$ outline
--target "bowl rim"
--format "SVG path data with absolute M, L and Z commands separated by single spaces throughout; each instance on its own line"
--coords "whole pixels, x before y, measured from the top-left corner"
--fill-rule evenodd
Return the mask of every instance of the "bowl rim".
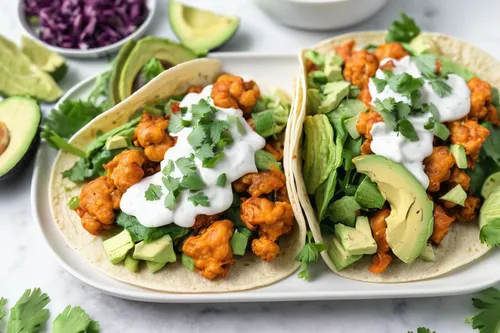
M 111 52 L 120 47 L 127 42 L 136 38 L 141 35 L 144 31 L 151 23 L 156 11 L 156 0 L 146 0 L 146 4 L 148 8 L 148 13 L 142 24 L 138 26 L 136 30 L 124 38 L 112 44 L 95 48 L 86 49 L 86 50 L 70 48 L 65 48 L 48 44 L 40 39 L 32 29 L 30 24 L 27 21 L 24 11 L 24 0 L 19 0 L 18 5 L 17 17 L 21 27 L 26 36 L 40 43 L 51 51 L 68 56 L 87 56 L 103 54 Z

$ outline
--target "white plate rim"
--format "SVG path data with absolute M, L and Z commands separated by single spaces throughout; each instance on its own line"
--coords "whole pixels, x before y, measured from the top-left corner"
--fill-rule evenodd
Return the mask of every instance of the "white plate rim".
M 250 293 L 244 292 L 189 294 L 156 292 L 145 295 L 143 291 L 124 290 L 113 287 L 105 286 L 82 275 L 63 259 L 59 255 L 50 243 L 43 226 L 38 206 L 38 197 L 40 177 L 44 172 L 42 165 L 43 152 L 50 147 L 43 141 L 36 155 L 31 185 L 31 208 L 33 218 L 47 245 L 58 263 L 69 273 L 82 282 L 104 293 L 120 298 L 138 301 L 161 303 L 222 303 L 245 302 L 311 301 L 316 300 L 349 300 L 372 299 L 431 297 L 442 296 L 451 296 L 471 293 L 488 288 L 500 281 L 500 276 L 490 279 L 479 280 L 474 284 L 454 286 L 446 289 L 433 287 L 411 290 L 380 290 L 376 288 L 369 291 L 364 290 L 326 291 L 298 291 L 260 292 L 258 288 Z M 224 63 L 224 59 L 235 59 L 249 57 L 254 57 L 263 59 L 285 57 L 292 58 L 298 55 L 284 53 L 260 54 L 249 52 L 225 53 L 212 53 L 208 56 L 220 58 Z M 97 74 L 80 82 L 66 92 L 56 105 L 62 103 L 66 98 L 94 80 L 101 74 Z M 412 282 L 401 284 L 411 286 Z M 303 283 L 315 283 L 313 281 Z M 373 284 L 375 287 L 380 284 Z

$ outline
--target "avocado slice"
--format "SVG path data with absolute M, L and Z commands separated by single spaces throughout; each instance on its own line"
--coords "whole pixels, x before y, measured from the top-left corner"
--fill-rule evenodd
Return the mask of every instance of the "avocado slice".
M 125 148 L 129 145 L 126 138 L 120 135 L 116 135 L 116 136 L 109 137 L 106 141 L 105 148 L 107 150 L 113 150 Z
M 341 270 L 345 268 L 362 258 L 362 255 L 348 255 L 339 240 L 335 237 L 333 237 L 330 245 L 328 248 L 328 254 L 331 259 L 338 270 Z
M 139 271 L 139 268 L 140 260 L 138 260 L 133 258 L 133 254 L 130 252 L 129 252 L 126 257 L 124 263 L 126 268 L 130 271 L 135 273 Z
M 151 273 L 155 273 L 164 267 L 167 263 L 165 262 L 158 263 L 156 262 L 146 261 L 146 264 L 148 268 Z
M 434 204 L 427 196 L 426 191 L 411 173 L 403 166 L 384 157 L 376 155 L 357 156 L 353 160 L 358 172 L 366 174 L 373 182 L 377 183 L 379 190 L 391 206 L 391 215 L 386 219 L 387 225 L 387 240 L 394 254 L 402 261 L 408 264 L 412 262 L 422 253 L 433 230 L 434 221 L 433 212 Z
M 13 43 L 0 35 L 0 95 L 7 96 L 13 96 L 17 95 L 28 96 L 43 101 L 52 102 L 59 98 L 63 93 L 54 80 L 50 75 L 46 73 L 37 66 Z
M 134 84 L 137 78 L 144 66 L 151 58 L 155 58 L 161 62 L 165 69 L 172 67 L 180 63 L 195 59 L 198 56 L 190 49 L 181 44 L 178 44 L 165 39 L 150 36 L 142 39 L 136 43 L 127 55 L 127 49 L 130 48 L 130 44 L 123 52 L 123 56 L 118 57 L 114 66 L 113 73 L 110 81 L 112 96 L 112 102 L 116 104 L 130 96 L 134 91 Z
M 336 109 L 344 98 L 348 95 L 349 91 L 350 83 L 345 81 L 338 81 L 336 82 L 331 82 L 327 83 L 324 87 L 323 93 L 326 95 L 320 104 L 318 109 L 318 113 L 325 114 L 330 112 Z
M 38 103 L 34 100 L 28 97 L 15 96 L 7 98 L 0 102 L 0 183 L 12 178 L 24 169 L 25 164 L 33 155 L 39 142 L 39 130 L 41 119 L 41 112 Z
M 335 225 L 335 237 L 339 240 L 343 247 L 345 251 L 348 255 L 355 255 L 372 254 L 376 253 L 377 249 L 377 245 L 373 237 L 370 234 L 370 237 L 361 231 L 355 228 L 351 227 L 339 223 Z
M 32 62 L 45 72 L 49 74 L 53 77 L 55 81 L 59 81 L 66 75 L 68 68 L 67 64 L 64 58 L 48 49 L 41 44 L 25 36 L 22 36 L 21 41 L 21 48 L 23 53 L 29 57 Z
M 112 66 L 109 84 L 109 99 L 111 104 L 114 105 L 118 104 L 121 101 L 119 91 L 119 82 L 121 73 L 124 65 L 131 51 L 136 43 L 134 40 L 130 40 L 125 44 L 121 47 L 117 55 L 113 61 Z
M 459 183 L 454 188 L 448 191 L 447 193 L 440 197 L 440 199 L 446 201 L 459 205 L 463 207 L 465 203 L 466 197 L 467 199 L 467 194 Z
M 423 260 L 429 262 L 434 262 L 436 258 L 435 255 L 434 250 L 431 244 L 428 243 L 424 248 L 424 249 L 420 255 L 419 257 Z
M 228 41 L 236 32 L 239 26 L 239 17 L 218 15 L 209 11 L 199 9 L 188 6 L 176 1 L 170 1 L 169 6 L 169 22 L 176 36 L 187 46 L 194 50 L 200 55 L 204 55 L 209 51 L 220 47 Z
M 117 264 L 124 260 L 131 249 L 134 248 L 134 243 L 131 236 L 130 232 L 125 228 L 123 231 L 116 235 L 108 239 L 103 242 L 103 246 L 108 255 L 109 259 L 113 264 Z
M 355 226 L 356 230 L 357 230 L 363 233 L 369 237 L 373 237 L 372 232 L 369 221 L 368 217 L 364 216 L 358 216 L 356 219 L 356 224 Z
M 454 158 L 458 167 L 461 169 L 467 169 L 468 165 L 467 164 L 467 159 L 465 150 L 463 146 L 458 144 L 451 144 L 450 147 L 450 151 Z

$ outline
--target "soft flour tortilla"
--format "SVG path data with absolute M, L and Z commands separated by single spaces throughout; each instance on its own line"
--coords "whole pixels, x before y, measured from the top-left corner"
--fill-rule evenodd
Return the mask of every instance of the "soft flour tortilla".
M 480 257 L 488 252 L 489 247 L 481 243 L 479 239 L 479 229 L 477 223 L 463 223 L 457 222 L 452 224 L 451 229 L 439 246 L 435 247 L 436 262 L 425 262 L 419 259 L 410 265 L 405 264 L 396 258 L 393 261 L 385 272 L 377 275 L 371 273 L 368 269 L 371 264 L 371 255 L 366 257 L 343 270 L 338 271 L 325 250 L 320 254 L 331 270 L 341 276 L 351 279 L 369 282 L 388 283 L 407 282 L 431 278 L 447 273 Z M 479 77 L 500 89 L 500 63 L 489 54 L 465 42 L 445 35 L 426 33 L 422 34 L 433 39 L 439 49 L 440 54 L 444 55 L 456 63 L 465 67 L 476 73 Z M 313 206 L 307 193 L 302 173 L 302 158 L 301 160 L 303 124 L 306 114 L 305 99 L 302 104 L 296 104 L 296 109 L 292 110 L 292 116 L 296 122 L 292 127 L 293 131 L 291 137 L 291 151 L 294 156 L 292 168 L 297 186 L 296 190 L 310 228 L 316 241 L 323 242 L 329 246 L 331 239 L 324 239 L 320 231 L 320 226 Z M 342 35 L 320 43 L 313 48 L 320 52 L 328 52 L 345 41 L 352 40 L 356 41 L 356 48 L 362 48 L 369 44 L 381 44 L 385 42 L 385 32 L 360 32 Z M 302 96 L 307 88 L 304 57 L 300 57 L 302 83 L 301 84 Z
M 241 257 L 235 256 L 236 262 L 225 279 L 210 281 L 184 267 L 179 259 L 175 264 L 170 264 L 164 269 L 152 275 L 143 264 L 139 273 L 132 273 L 122 264 L 114 265 L 110 262 L 102 244 L 106 236 L 94 237 L 84 230 L 79 217 L 67 204 L 70 198 L 77 195 L 81 192 L 82 187 L 62 177 L 62 172 L 71 168 L 78 158 L 61 150 L 55 161 L 50 181 L 49 190 L 52 215 L 60 231 L 70 246 L 100 271 L 117 280 L 141 287 L 167 292 L 188 293 L 217 292 L 229 292 L 256 288 L 270 284 L 286 277 L 295 271 L 300 265 L 294 258 L 304 245 L 306 228 L 298 200 L 288 181 L 289 195 L 294 209 L 298 209 L 296 222 L 292 233 L 280 239 L 281 254 L 271 263 L 265 262 L 251 254 Z M 130 97 L 95 119 L 76 134 L 69 142 L 84 150 L 95 137 L 98 131 L 106 132 L 126 122 L 135 113 L 138 108 L 154 100 L 184 93 L 189 86 L 205 86 L 212 83 L 220 72 L 222 65 L 219 60 L 207 59 L 200 59 L 178 65 L 164 72 Z M 289 160 L 283 160 L 287 179 L 292 179 Z M 285 140 L 285 152 L 289 149 L 288 134 Z M 286 153 L 286 159 L 290 154 Z

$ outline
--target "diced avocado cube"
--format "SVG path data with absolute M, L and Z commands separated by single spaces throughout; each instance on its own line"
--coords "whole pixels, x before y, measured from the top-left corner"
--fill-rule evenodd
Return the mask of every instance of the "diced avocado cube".
M 308 115 L 313 115 L 317 113 L 318 113 L 318 109 L 321 103 L 322 96 L 321 95 L 319 89 L 313 88 L 309 88 L 307 89 L 306 104 L 306 110 Z
M 191 271 L 194 271 L 195 269 L 194 260 L 190 257 L 183 253 L 182 252 L 181 260 L 182 264 L 186 267 Z
M 356 225 L 355 227 L 356 229 L 364 234 L 369 237 L 373 237 L 372 234 L 372 232 L 368 218 L 369 217 L 363 216 L 358 216 L 356 219 Z
M 106 140 L 105 149 L 108 150 L 112 150 L 126 148 L 128 145 L 126 138 L 122 136 L 116 135 L 118 136 L 114 136 L 110 137 Z
M 349 134 L 353 139 L 357 139 L 361 136 L 360 135 L 357 129 L 357 125 L 359 118 L 359 112 L 357 115 L 351 118 L 345 120 L 344 123 L 345 127 Z
M 454 188 L 449 191 L 444 195 L 440 197 L 440 199 L 446 201 L 462 206 L 464 206 L 466 198 L 467 198 L 467 193 L 465 192 L 460 184 L 457 184 Z
M 129 252 L 126 257 L 124 263 L 127 269 L 132 272 L 136 273 L 139 269 L 139 265 L 140 261 L 136 259 L 134 259 L 132 254 L 133 253 Z
M 149 271 L 152 273 L 154 273 L 158 271 L 164 267 L 167 263 L 166 262 L 160 263 L 150 261 L 146 261 L 147 266 Z
M 134 259 L 144 260 L 152 262 L 159 263 L 176 262 L 176 255 L 173 248 L 173 243 L 171 237 L 167 234 L 162 237 L 147 243 L 143 241 L 135 245 L 135 248 L 133 256 Z
M 358 187 L 354 195 L 355 199 L 360 206 L 366 209 L 380 209 L 384 204 L 386 200 L 377 187 L 370 179 L 369 177 L 365 177 L 365 178 Z
M 230 243 L 234 254 L 237 255 L 243 256 L 245 254 L 248 243 L 249 238 L 249 234 L 244 233 L 240 232 L 236 229 L 235 231 L 231 239 L 230 238 Z
M 369 237 L 362 232 L 354 228 L 340 224 L 335 224 L 335 237 L 339 240 L 343 247 L 345 251 L 348 255 L 355 255 L 372 254 L 376 253 L 377 249 L 377 245 L 373 237 Z
M 328 82 L 324 87 L 323 93 L 326 97 L 322 100 L 317 112 L 319 113 L 325 114 L 337 108 L 343 99 L 348 95 L 350 83 L 345 81 L 339 81 L 337 82 Z
M 345 268 L 362 258 L 362 255 L 348 255 L 344 249 L 341 243 L 334 237 L 333 237 L 329 248 L 327 253 L 332 260 L 338 270 L 341 270 Z
M 439 49 L 437 45 L 432 38 L 432 37 L 424 35 L 419 35 L 412 40 L 409 45 L 412 50 L 417 54 L 428 53 L 434 54 L 438 54 L 440 53 Z
M 431 244 L 428 243 L 424 249 L 419 256 L 422 260 L 430 262 L 434 262 L 435 260 L 435 255 L 434 250 Z
M 458 167 L 461 169 L 467 169 L 467 161 L 466 154 L 465 150 L 463 146 L 458 144 L 454 144 L 450 145 L 450 151 L 454 158 Z
M 117 264 L 123 260 L 124 260 L 130 250 L 134 247 L 134 243 L 130 234 L 125 228 L 122 232 L 104 241 L 103 244 L 104 248 L 107 253 L 110 260 L 113 264 Z
M 349 226 L 355 227 L 356 213 L 361 207 L 357 202 L 353 196 L 345 196 L 333 202 L 333 203 L 328 206 L 328 213 L 331 219 L 335 222 L 339 222 Z
M 341 81 L 343 80 L 342 69 L 343 60 L 338 54 L 333 53 L 325 55 L 324 66 L 324 72 L 326 76 L 328 81 L 331 82 Z

